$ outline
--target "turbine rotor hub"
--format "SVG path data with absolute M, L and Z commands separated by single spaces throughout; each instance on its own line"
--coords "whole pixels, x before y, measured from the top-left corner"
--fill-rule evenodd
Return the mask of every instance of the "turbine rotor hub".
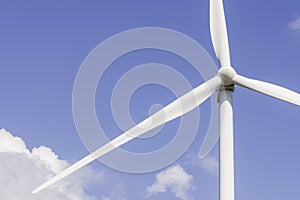
M 235 70 L 230 66 L 224 66 L 226 67 L 222 67 L 218 72 L 218 74 L 222 79 L 225 86 L 228 85 L 233 85 L 232 80 L 235 76 L 237 74 Z

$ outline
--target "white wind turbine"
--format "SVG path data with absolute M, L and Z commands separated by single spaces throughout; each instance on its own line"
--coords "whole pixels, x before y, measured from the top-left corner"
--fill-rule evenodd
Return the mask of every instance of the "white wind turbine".
M 226 24 L 222 0 L 210 0 L 210 28 L 212 41 L 215 53 L 219 61 L 221 67 L 216 76 L 187 93 L 160 110 L 113 140 L 87 156 L 35 189 L 32 193 L 36 193 L 44 189 L 98 158 L 141 135 L 152 129 L 183 115 L 198 106 L 207 99 L 215 92 L 218 92 L 220 108 L 220 200 L 234 200 L 234 160 L 233 137 L 233 119 L 232 96 L 235 85 L 241 86 L 284 101 L 300 106 L 300 94 L 279 86 L 269 83 L 244 77 L 236 73 L 231 65 Z M 204 149 L 210 149 L 214 146 L 215 142 L 210 140 L 209 134 L 205 139 L 200 151 L 200 157 L 207 154 Z

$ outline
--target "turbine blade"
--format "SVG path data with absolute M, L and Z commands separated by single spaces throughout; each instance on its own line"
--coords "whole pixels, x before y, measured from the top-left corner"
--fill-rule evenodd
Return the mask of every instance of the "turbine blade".
M 127 131 L 110 142 L 101 147 L 97 150 L 85 157 L 73 165 L 63 171 L 34 190 L 32 193 L 36 193 L 46 188 L 91 162 L 100 157 L 106 154 L 120 146 L 145 133 L 165 123 L 183 115 L 184 114 L 190 111 L 199 105 L 212 95 L 221 85 L 222 81 L 220 77 L 216 76 L 187 93 L 152 115 Z
M 257 80 L 248 78 L 238 75 L 236 75 L 233 79 L 232 81 L 236 84 L 253 90 L 261 93 L 287 102 L 293 104 L 300 106 L 300 94 L 291 90 L 282 87 L 277 85 Z
M 210 0 L 210 29 L 212 41 L 215 53 L 220 63 L 221 67 L 230 66 L 231 66 L 230 57 L 230 53 L 228 41 L 228 36 L 227 32 L 225 15 L 224 11 L 223 2 L 222 0 Z

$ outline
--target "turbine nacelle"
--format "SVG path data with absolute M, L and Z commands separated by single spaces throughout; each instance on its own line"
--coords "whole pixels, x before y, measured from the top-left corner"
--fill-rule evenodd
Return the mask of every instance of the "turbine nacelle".
M 230 66 L 224 66 L 226 67 L 221 67 L 219 71 L 218 72 L 219 77 L 222 79 L 223 83 L 225 86 L 232 85 L 234 84 L 232 80 L 233 80 L 233 79 L 236 75 L 237 74 L 235 70 Z

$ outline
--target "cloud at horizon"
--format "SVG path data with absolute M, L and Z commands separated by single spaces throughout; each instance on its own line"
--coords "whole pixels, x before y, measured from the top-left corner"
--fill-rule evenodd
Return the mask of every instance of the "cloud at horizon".
M 187 200 L 191 198 L 188 195 L 189 190 L 193 188 L 192 184 L 193 176 L 189 174 L 179 165 L 174 165 L 161 172 L 156 175 L 156 179 L 154 183 L 151 186 L 147 187 L 147 193 L 146 197 L 148 197 L 161 193 L 171 192 L 173 194 L 179 199 L 183 200 Z
M 70 165 L 67 161 L 59 159 L 58 157 L 50 148 L 43 146 L 29 150 L 26 146 L 25 142 L 20 138 L 14 136 L 9 132 L 4 129 L 0 129 L 0 199 L 15 199 L 38 200 L 48 200 L 52 199 L 59 200 L 94 200 L 95 198 L 89 195 L 84 191 L 85 187 L 94 182 L 101 182 L 104 178 L 104 174 L 100 171 L 93 170 L 89 167 L 86 167 L 47 189 L 37 194 L 33 194 L 30 192 L 39 185 L 54 175 L 58 173 Z

